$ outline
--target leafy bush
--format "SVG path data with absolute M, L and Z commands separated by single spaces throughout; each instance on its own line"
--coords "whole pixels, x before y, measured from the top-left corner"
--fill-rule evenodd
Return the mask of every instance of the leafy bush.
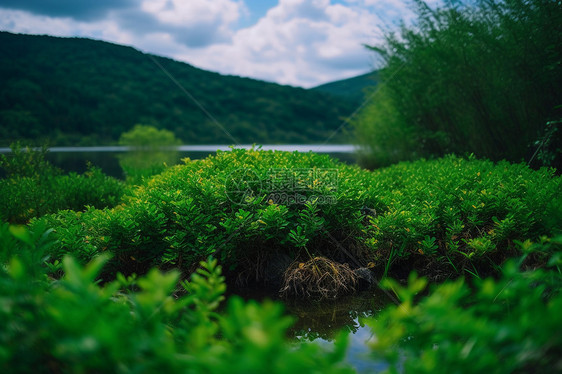
M 33 218 L 64 209 L 82 210 L 87 206 L 101 208 L 116 205 L 119 201 L 124 189 L 121 182 L 104 174 L 100 169 L 90 166 L 88 171 L 82 175 L 74 173 L 64 175 L 44 159 L 46 149 L 35 151 L 29 148 L 22 152 L 18 143 L 12 146 L 13 154 L 9 157 L 2 155 L 0 166 L 6 170 L 8 178 L 0 180 L 0 220 L 15 223 L 25 223 Z
M 202 160 L 192 161 L 170 168 L 134 191 L 123 206 L 103 210 L 89 209 L 83 213 L 62 212 L 46 219 L 55 230 L 60 242 L 57 254 L 72 253 L 80 259 L 87 260 L 93 255 L 107 250 L 117 254 L 108 268 L 128 272 L 141 272 L 153 266 L 176 266 L 186 269 L 211 254 L 218 256 L 229 269 L 238 266 L 243 279 L 254 275 L 263 280 L 265 264 L 279 253 L 306 258 L 315 254 L 337 252 L 336 242 L 346 246 L 356 242 L 353 233 L 360 235 L 361 207 L 361 192 L 357 187 L 357 182 L 367 184 L 368 172 L 338 163 L 326 156 L 294 153 L 233 150 Z M 286 178 L 294 179 L 298 187 L 273 187 L 273 182 L 286 182 Z M 304 199 L 303 203 L 290 203 L 289 199 Z M 344 173 L 336 178 L 338 172 Z
M 537 147 L 533 142 L 547 134 L 546 123 L 560 119 L 562 98 L 559 88 L 562 84 L 562 40 L 558 37 L 562 32 L 562 8 L 559 0 L 513 0 L 491 1 L 486 0 L 443 2 L 442 7 L 432 7 L 422 0 L 415 0 L 417 18 L 411 26 L 404 25 L 397 34 L 388 34 L 383 44 L 372 48 L 382 59 L 385 65 L 380 74 L 385 84 L 356 121 L 357 141 L 371 149 L 364 156 L 370 166 L 383 166 L 392 162 L 424 156 L 471 152 L 493 160 L 505 159 L 516 162 L 529 159 Z
M 11 155 L 0 154 L 0 166 L 4 171 L 7 178 L 16 177 L 24 177 L 39 178 L 40 176 L 53 175 L 57 175 L 61 174 L 61 170 L 56 168 L 45 159 L 48 149 L 45 145 L 38 149 L 34 149 L 29 146 L 24 147 L 18 142 L 11 144 Z
M 387 372 L 428 373 L 446 373 L 459 372 L 468 373 L 559 372 L 562 368 L 562 337 L 560 333 L 562 300 L 562 278 L 561 274 L 562 236 L 540 244 L 533 244 L 528 241 L 520 246 L 526 256 L 535 255 L 545 259 L 545 269 L 526 271 L 520 270 L 521 261 L 511 260 L 504 268 L 500 280 L 487 279 L 474 281 L 474 290 L 462 278 L 438 286 L 418 302 L 416 296 L 426 288 L 427 281 L 412 274 L 407 287 L 400 286 L 397 282 L 387 279 L 385 283 L 387 288 L 394 291 L 400 299 L 400 304 L 388 308 L 369 323 L 377 338 L 372 347 L 376 357 L 382 357 L 392 365 Z
M 0 367 L 4 373 L 119 373 L 144 372 L 231 373 L 349 373 L 353 372 L 341 364 L 346 348 L 345 338 L 332 353 L 314 344 L 289 345 L 284 336 L 292 319 L 283 315 L 281 305 L 268 302 L 261 304 L 230 298 L 225 314 L 216 313 L 226 287 L 216 260 L 203 261 L 190 281 L 181 283 L 182 290 L 177 290 L 179 272 L 162 273 L 154 269 L 141 278 L 119 276 L 112 282 L 99 282 L 98 275 L 109 256 L 105 254 L 95 258 L 83 268 L 70 255 L 62 259 L 63 277 L 57 281 L 46 278 L 43 263 L 50 242 L 48 232 L 30 232 L 23 228 L 1 224 L 0 229 L 0 340 Z
M 406 277 L 411 270 L 415 269 L 433 277 L 442 278 L 454 274 L 469 272 L 475 275 L 481 270 L 491 269 L 516 253 L 512 240 L 535 239 L 542 235 L 552 235 L 561 231 L 562 203 L 559 197 L 562 191 L 562 178 L 554 176 L 554 170 L 544 168 L 536 172 L 523 164 L 511 164 L 504 161 L 497 164 L 487 160 L 464 159 L 450 156 L 438 160 L 406 162 L 372 172 L 372 198 L 371 203 L 377 214 L 371 216 L 366 229 L 369 233 L 367 241 L 381 261 L 386 261 L 385 270 L 393 266 L 398 272 L 402 267 L 403 273 L 394 275 Z
M 371 261 L 379 272 L 406 277 L 413 268 L 438 279 L 467 272 L 478 275 L 492 270 L 515 252 L 513 241 L 548 235 L 560 230 L 562 178 L 554 176 L 553 170 L 545 169 L 534 171 L 523 165 L 447 157 L 439 160 L 404 163 L 373 172 L 346 165 L 317 154 L 235 150 L 173 167 L 139 187 L 118 207 L 101 210 L 90 208 L 83 212 L 60 212 L 37 221 L 54 228 L 58 243 L 51 250 L 54 259 L 60 259 L 68 252 L 84 263 L 107 250 L 115 254 L 104 269 L 109 273 L 142 274 L 155 265 L 162 268 L 175 267 L 189 272 L 194 265 L 211 254 L 219 258 L 227 270 L 226 276 L 240 279 L 267 279 L 275 264 L 286 260 L 304 262 L 316 256 L 323 256 L 337 262 L 350 264 L 352 268 L 364 267 Z

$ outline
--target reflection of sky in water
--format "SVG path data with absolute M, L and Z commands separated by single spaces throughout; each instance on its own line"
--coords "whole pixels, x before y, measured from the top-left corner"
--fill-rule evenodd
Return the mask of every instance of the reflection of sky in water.
M 294 300 L 281 300 L 274 292 L 263 289 L 246 289 L 230 290 L 233 294 L 237 294 L 245 299 L 261 300 L 266 299 L 271 299 L 285 304 L 286 313 L 297 318 L 295 323 L 288 333 L 297 340 L 303 342 L 312 342 L 320 345 L 329 351 L 333 351 L 334 340 L 342 330 L 349 331 L 349 342 L 345 361 L 359 373 L 369 373 L 380 372 L 388 367 L 385 363 L 376 361 L 370 357 L 370 350 L 368 342 L 374 338 L 369 327 L 362 322 L 366 319 L 376 315 L 391 302 L 387 295 L 376 287 L 370 290 L 359 292 L 353 295 L 344 296 L 334 300 L 314 301 L 298 299 Z
M 346 361 L 359 373 L 374 373 L 383 371 L 387 368 L 387 364 L 383 362 L 378 362 L 370 357 L 370 349 L 368 345 L 374 338 L 372 333 L 369 327 L 362 325 L 355 332 L 349 336 L 350 341 L 349 342 L 345 361 Z M 330 349 L 334 342 L 319 338 L 313 341 L 315 343 Z M 356 320 L 356 322 L 358 326 L 360 321 Z
M 299 317 L 293 329 L 295 336 L 302 341 L 310 341 L 325 346 L 328 350 L 332 349 L 333 340 L 342 329 L 350 332 L 346 361 L 360 373 L 367 373 L 380 372 L 388 366 L 383 362 L 377 362 L 370 355 L 370 349 L 368 343 L 374 339 L 371 330 L 362 322 L 364 318 L 368 318 L 374 316 L 389 303 L 388 297 L 376 289 L 359 293 L 355 295 L 343 297 L 339 299 L 321 302 L 287 302 L 287 312 Z
M 351 363 L 358 373 L 369 373 L 378 372 L 386 369 L 387 365 L 382 362 L 377 362 L 373 359 L 369 357 L 370 351 L 368 343 L 374 339 L 374 337 L 371 331 L 367 326 L 362 326 L 351 336 L 351 340 L 348 349 L 346 360 Z

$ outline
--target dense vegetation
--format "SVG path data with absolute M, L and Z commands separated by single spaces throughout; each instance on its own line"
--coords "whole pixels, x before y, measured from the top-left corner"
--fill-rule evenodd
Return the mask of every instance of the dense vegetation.
M 560 194 L 562 179 L 548 169 L 533 171 L 525 165 L 450 157 L 432 161 L 407 162 L 373 172 L 339 163 L 323 155 L 239 150 L 173 167 L 129 191 L 120 206 L 102 209 L 90 208 L 83 212 L 63 211 L 34 220 L 28 228 L 0 223 L 0 368 L 7 373 L 39 372 L 64 373 L 183 371 L 193 373 L 291 373 L 295 372 L 348 373 L 354 371 L 343 363 L 347 338 L 340 334 L 331 352 L 315 344 L 286 341 L 287 329 L 292 323 L 279 304 L 246 302 L 235 296 L 225 301 L 226 307 L 219 311 L 226 285 L 218 263 L 222 264 L 228 277 L 275 270 L 264 259 L 281 259 L 280 252 L 299 262 L 321 255 L 337 263 L 372 260 L 378 277 L 390 274 L 409 279 L 407 287 L 385 277 L 382 283 L 396 295 L 398 305 L 390 307 L 368 322 L 375 333 L 373 357 L 387 360 L 390 372 L 480 372 L 555 371 L 560 369 L 561 258 L 562 251 Z M 467 275 L 440 285 L 420 297 L 428 282 L 408 273 L 414 269 L 434 279 Z M 282 192 L 309 198 L 305 204 L 280 200 Z M 35 152 L 17 156 L 37 159 L 34 164 L 48 167 Z
M 355 108 L 352 102 L 319 92 L 208 72 L 167 58 L 146 55 L 132 48 L 89 39 L 23 35 L 0 32 L 0 115 L 0 137 L 3 147 L 17 140 L 48 140 L 50 145 L 88 145 L 115 144 L 122 133 L 141 123 L 172 131 L 183 142 L 189 144 L 221 143 L 234 144 L 234 140 L 223 132 L 187 95 L 170 80 L 154 61 L 166 69 L 238 142 L 253 143 L 313 143 L 325 140 Z
M 432 8 L 422 1 L 416 0 L 418 20 L 411 26 L 403 26 L 399 33 L 388 35 L 384 44 L 372 48 L 386 63 L 380 73 L 384 85 L 356 121 L 357 139 L 371 149 L 365 156 L 365 163 L 372 166 L 384 165 L 401 160 L 452 153 L 461 154 L 468 152 L 494 160 L 529 161 L 540 145 L 541 149 L 534 159 L 534 165 L 562 166 L 562 121 L 562 23 L 562 3 L 558 0 L 514 0 L 490 1 L 484 0 L 447 2 L 442 8 Z
M 313 344 L 286 344 L 285 334 L 292 320 L 283 314 L 281 304 L 245 302 L 236 297 L 229 298 L 226 312 L 219 315 L 217 310 L 225 292 L 225 285 L 216 259 L 202 263 L 190 281 L 179 284 L 179 273 L 175 271 L 164 274 L 153 268 L 145 277 L 118 277 L 115 281 L 102 284 L 96 281 L 108 255 L 99 256 L 85 267 L 81 266 L 70 256 L 63 259 L 64 276 L 59 280 L 48 279 L 43 261 L 53 243 L 48 231 L 30 232 L 23 228 L 0 224 L 0 367 L 3 373 L 152 373 L 156 372 L 175 373 L 349 373 L 354 372 L 341 364 L 345 351 L 345 339 L 332 352 Z
M 439 160 L 404 163 L 372 172 L 337 162 L 327 156 L 297 153 L 235 150 L 172 167 L 133 190 L 124 203 L 114 208 L 98 209 L 91 207 L 82 212 L 62 211 L 34 222 L 54 229 L 53 236 L 59 241 L 50 249 L 54 261 L 70 253 L 83 263 L 106 251 L 115 253 L 105 269 L 111 277 L 117 272 L 142 274 L 152 267 L 168 268 L 177 267 L 188 274 L 193 265 L 210 255 L 216 256 L 226 268 L 229 279 L 267 281 L 286 268 L 276 269 L 280 262 L 303 262 L 321 256 L 339 263 L 348 263 L 352 268 L 369 266 L 381 274 L 406 278 L 414 268 L 433 278 L 442 279 L 464 274 L 483 276 L 492 272 L 508 257 L 515 253 L 514 240 L 534 239 L 560 231 L 562 178 L 554 176 L 554 171 L 545 168 L 535 172 L 522 164 L 498 163 L 450 156 Z
M 357 135 L 370 150 L 365 159 L 372 166 L 395 163 L 372 172 L 312 153 L 233 150 L 168 168 L 162 147 L 179 143 L 173 132 L 185 141 L 220 141 L 219 132 L 167 81 L 150 57 L 125 47 L 87 40 L 1 34 L 0 74 L 8 84 L 0 89 L 0 136 L 40 139 L 49 124 L 56 124 L 53 141 L 64 143 L 85 135 L 84 142 L 119 142 L 137 150 L 120 158 L 128 180 L 123 184 L 92 167 L 85 175 L 64 174 L 45 161 L 45 152 L 13 146 L 12 154 L 0 158 L 6 177 L 0 181 L 0 373 L 186 372 L 191 373 L 354 373 L 346 363 L 347 336 L 339 334 L 331 349 L 306 341 L 321 335 L 306 327 L 301 339 L 288 340 L 292 319 L 284 315 L 281 304 L 225 298 L 225 289 L 243 284 L 267 285 L 287 300 L 335 298 L 366 285 L 379 285 L 394 303 L 372 318 L 362 320 L 374 333 L 371 359 L 386 362 L 388 373 L 479 373 L 562 372 L 562 177 L 557 169 L 539 165 L 560 165 L 562 3 L 558 0 L 519 0 L 450 2 L 436 10 L 417 0 L 419 20 L 411 26 L 403 26 L 400 35 L 388 35 L 385 45 L 374 48 L 386 62 L 374 100 L 356 120 Z M 327 134 L 347 103 L 335 106 L 337 96 L 357 88 L 362 78 L 326 86 L 332 96 L 208 73 L 167 59 L 156 58 L 222 121 L 233 125 L 233 135 L 285 141 L 311 141 Z M 282 116 L 266 123 L 265 114 Z
M 120 200 L 125 188 L 122 182 L 113 178 L 106 176 L 99 168 L 89 165 L 86 173 L 82 174 L 71 173 L 65 174 L 45 160 L 46 148 L 34 151 L 27 146 L 24 150 L 18 142 L 12 145 L 12 153 L 7 155 L 0 155 L 0 170 L 4 171 L 6 178 L 0 180 L 0 221 L 15 223 L 26 223 L 32 218 L 66 209 L 78 211 L 82 210 L 87 206 L 98 208 L 111 207 L 115 206 Z
M 502 275 L 499 279 L 467 280 L 463 278 L 434 287 L 428 295 L 420 299 L 418 294 L 427 288 L 427 280 L 417 278 L 413 272 L 406 288 L 389 279 L 385 283 L 387 288 L 394 291 L 401 301 L 398 305 L 389 307 L 369 323 L 377 338 L 372 347 L 376 357 L 385 358 L 391 365 L 388 372 L 423 373 L 552 373 L 562 371 L 562 336 L 561 332 L 562 316 L 559 311 L 562 306 L 562 235 L 552 240 L 543 239 L 542 245 L 528 241 L 518 244 L 524 256 L 509 261 L 502 269 Z M 546 265 L 541 269 L 529 268 L 527 262 L 530 257 L 538 257 Z

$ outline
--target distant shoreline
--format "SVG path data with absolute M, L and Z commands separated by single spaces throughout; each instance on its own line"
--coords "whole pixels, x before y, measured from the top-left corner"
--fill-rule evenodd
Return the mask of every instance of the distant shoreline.
M 257 149 L 266 151 L 273 150 L 294 152 L 292 151 L 305 152 L 330 153 L 353 153 L 357 151 L 360 146 L 351 144 L 324 144 L 316 145 L 312 144 L 298 145 L 265 145 L 261 146 L 244 144 L 234 146 L 235 149 L 250 149 L 254 147 Z M 52 147 L 48 148 L 49 152 L 55 153 L 74 152 L 126 152 L 131 151 L 134 147 L 126 146 L 86 146 L 82 147 Z M 182 145 L 178 146 L 166 147 L 166 149 L 187 152 L 205 152 L 230 151 L 232 146 L 226 145 Z M 12 149 L 5 147 L 1 147 L 0 153 L 10 153 Z

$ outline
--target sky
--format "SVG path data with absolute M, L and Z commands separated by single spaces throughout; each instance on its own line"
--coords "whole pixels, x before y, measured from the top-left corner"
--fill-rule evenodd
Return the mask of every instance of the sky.
M 402 18 L 409 18 L 411 5 L 407 0 L 0 0 L 0 30 L 21 33 L 87 37 L 132 46 L 144 52 L 170 57 L 207 70 L 307 88 L 321 84 L 370 72 L 375 66 L 375 55 L 363 46 L 380 43 L 384 31 L 394 28 Z

